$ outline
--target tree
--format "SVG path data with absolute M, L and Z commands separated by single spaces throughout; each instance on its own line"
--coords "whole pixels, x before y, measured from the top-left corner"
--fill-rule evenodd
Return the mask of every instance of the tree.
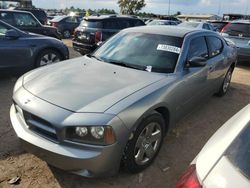
M 118 0 L 118 4 L 120 8 L 120 12 L 123 14 L 133 15 L 138 13 L 142 8 L 146 6 L 145 1 L 146 0 Z

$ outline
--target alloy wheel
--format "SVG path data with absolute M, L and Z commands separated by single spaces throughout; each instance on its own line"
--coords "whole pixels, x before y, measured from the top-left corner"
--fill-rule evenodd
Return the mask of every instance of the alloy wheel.
M 43 66 L 55 63 L 60 62 L 60 57 L 59 57 L 54 53 L 50 52 L 52 53 L 45 54 L 44 57 L 43 55 L 40 61 L 40 66 Z

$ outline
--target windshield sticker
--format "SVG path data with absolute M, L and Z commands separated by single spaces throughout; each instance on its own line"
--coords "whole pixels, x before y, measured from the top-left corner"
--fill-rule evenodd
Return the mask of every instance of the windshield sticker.
M 165 51 L 175 53 L 180 54 L 181 49 L 178 47 L 173 46 L 169 45 L 162 44 L 158 44 L 157 50 Z
M 152 66 L 146 66 L 146 71 L 151 72 L 152 70 Z

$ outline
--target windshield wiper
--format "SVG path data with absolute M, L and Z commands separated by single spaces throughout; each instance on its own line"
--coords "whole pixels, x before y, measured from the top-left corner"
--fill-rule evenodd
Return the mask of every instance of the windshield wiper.
M 94 58 L 95 59 L 103 62 L 105 60 L 101 60 L 103 59 L 97 57 L 97 56 L 90 54 L 85 55 L 90 58 Z
M 109 63 L 121 66 L 135 69 L 140 70 L 144 70 L 146 69 L 142 66 L 130 64 L 120 61 L 115 61 L 111 60 L 113 61 L 108 61 L 108 63 Z

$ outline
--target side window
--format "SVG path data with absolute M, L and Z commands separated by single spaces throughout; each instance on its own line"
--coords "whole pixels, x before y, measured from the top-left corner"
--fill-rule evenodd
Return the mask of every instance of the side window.
M 134 24 L 134 26 L 139 26 L 146 25 L 140 20 L 135 20 L 137 19 L 133 20 Z
M 209 26 L 207 25 L 209 24 L 203 24 L 203 27 L 201 28 L 208 30 L 210 30 Z
M 120 25 L 119 25 L 118 21 L 112 20 L 105 20 L 104 23 L 104 29 L 114 29 L 115 30 L 120 29 Z
M 69 17 L 64 21 L 67 23 L 78 23 L 78 21 L 77 17 Z
M 128 27 L 132 27 L 132 23 L 128 20 L 124 19 L 120 19 L 122 20 L 119 20 L 119 22 L 121 29 L 128 28 Z
M 0 39 L 5 37 L 5 35 L 8 30 L 8 28 L 2 24 L 0 22 Z
M 12 14 L 14 15 L 14 19 L 15 23 L 16 26 L 25 27 L 31 27 L 38 26 L 39 24 L 35 18 L 30 14 L 16 13 Z
M 223 48 L 223 42 L 221 41 L 222 40 L 216 37 L 210 36 L 206 38 L 208 39 L 207 40 L 209 45 L 210 57 L 212 57 L 216 56 L 222 52 Z
M 188 59 L 190 59 L 194 57 L 202 57 L 207 58 L 208 56 L 208 49 L 207 44 L 205 38 L 206 37 L 198 37 L 194 39 L 193 39 L 190 44 L 188 56 Z
M 13 21 L 13 17 L 12 13 L 5 12 L 1 12 L 3 13 L 0 13 L 0 20 L 1 20 L 11 25 L 15 24 L 14 23 Z

